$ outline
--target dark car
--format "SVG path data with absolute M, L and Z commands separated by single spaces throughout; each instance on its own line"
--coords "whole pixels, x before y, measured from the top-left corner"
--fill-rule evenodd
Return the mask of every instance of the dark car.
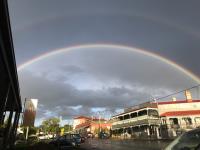
M 184 133 L 180 136 L 177 138 L 166 147 L 165 150 L 200 150 L 200 128 L 196 129 L 195 129 Z
M 72 137 L 76 142 L 76 143 L 81 144 L 82 143 L 82 139 L 80 135 L 81 134 L 70 134 Z
M 71 134 L 67 134 L 56 138 L 52 140 L 49 144 L 51 144 L 58 148 L 59 149 L 64 149 L 70 147 L 76 147 L 80 146 L 80 143 L 74 138 L 73 137 Z
M 86 141 L 86 137 L 82 136 L 81 137 L 81 143 L 84 143 Z
M 108 139 L 110 137 L 108 133 L 104 132 L 100 132 L 99 134 L 99 138 L 102 139 Z

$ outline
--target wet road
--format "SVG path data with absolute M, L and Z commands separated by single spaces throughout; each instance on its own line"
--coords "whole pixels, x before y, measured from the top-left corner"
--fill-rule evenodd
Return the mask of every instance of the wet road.
M 169 143 L 171 141 L 156 141 L 138 140 L 114 140 L 108 139 L 104 140 L 94 139 L 88 139 L 87 142 L 80 146 L 83 148 L 87 150 L 122 150 L 161 150 L 165 148 Z

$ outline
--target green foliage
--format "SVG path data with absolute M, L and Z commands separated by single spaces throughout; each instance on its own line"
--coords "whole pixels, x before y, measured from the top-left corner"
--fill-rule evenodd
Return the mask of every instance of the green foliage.
M 36 127 L 29 127 L 28 136 L 31 135 L 36 135 L 37 129 Z M 26 136 L 27 128 L 28 127 L 23 127 L 22 125 L 21 129 L 22 128 L 24 135 L 25 136 Z
M 48 119 L 43 121 L 41 126 L 40 127 L 41 130 L 46 133 L 55 133 L 59 132 L 59 127 L 60 119 L 55 117 L 51 118 Z
M 67 132 L 72 131 L 73 128 L 72 125 L 66 124 L 64 126 L 64 131 Z
M 29 127 L 29 135 L 35 135 L 37 131 L 37 128 L 35 127 Z

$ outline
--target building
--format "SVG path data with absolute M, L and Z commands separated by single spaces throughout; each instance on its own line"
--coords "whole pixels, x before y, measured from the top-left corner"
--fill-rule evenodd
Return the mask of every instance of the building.
M 0 71 L 0 101 L 1 99 L 0 106 L 0 149 L 4 149 L 12 147 L 14 143 L 18 125 L 20 114 L 22 110 L 22 109 L 19 86 L 18 81 L 17 70 L 14 52 L 13 43 L 10 25 L 8 7 L 7 0 L 1 0 L 0 3 L 0 11 L 1 9 L 0 18 Z M 7 119 L 4 118 L 7 117 Z
M 149 102 L 138 105 L 124 110 L 124 113 L 119 114 L 112 117 L 112 133 L 113 137 L 124 137 L 122 138 L 130 137 L 163 138 L 171 138 L 175 137 L 185 131 L 200 127 L 200 100 L 192 100 L 191 95 L 190 97 L 186 96 L 186 100 L 176 100 L 174 97 L 172 101 L 160 102 Z
M 175 137 L 183 132 L 196 128 L 200 126 L 200 100 L 189 100 L 191 101 L 185 100 L 179 100 L 179 101 L 159 102 L 158 105 L 159 114 L 161 122 L 161 125 L 160 125 L 162 137 Z
M 159 137 L 159 130 L 161 121 L 159 117 L 158 108 L 156 103 L 147 102 L 124 110 L 124 113 L 119 114 L 112 117 L 112 136 L 115 137 L 120 137 L 124 138 L 129 137 L 141 137 L 139 136 L 146 137 Z
M 83 116 L 79 116 L 75 118 L 74 119 L 73 128 L 74 132 L 82 134 L 82 135 L 87 136 L 89 134 L 93 134 L 91 135 L 97 136 L 99 132 L 103 131 L 105 132 L 109 132 L 110 134 L 111 123 L 109 123 L 109 122 L 102 118 L 101 119 L 97 118 Z
M 38 99 L 25 99 L 24 107 L 23 118 L 23 126 L 26 127 L 34 127 L 35 120 L 37 108 L 38 103 Z

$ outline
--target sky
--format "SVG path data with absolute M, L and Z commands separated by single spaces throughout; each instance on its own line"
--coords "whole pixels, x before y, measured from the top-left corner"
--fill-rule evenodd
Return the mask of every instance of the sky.
M 121 111 L 124 107 L 128 107 L 143 102 L 147 101 L 153 97 L 161 97 L 173 92 L 187 88 L 199 83 L 174 66 L 163 61 L 157 57 L 152 57 L 138 52 L 142 49 L 145 51 L 159 55 L 168 60 L 176 63 L 198 77 L 200 76 L 199 58 L 200 54 L 200 19 L 199 1 L 192 1 L 177 0 L 171 1 L 157 0 L 142 0 L 138 1 L 130 0 L 123 1 L 119 0 L 103 0 L 99 1 L 87 0 L 61 0 L 57 1 L 53 0 L 8 0 L 10 13 L 11 23 L 16 59 L 18 67 L 27 62 L 44 54 L 58 50 L 63 48 L 63 52 L 43 58 L 28 65 L 18 71 L 19 80 L 22 99 L 26 97 L 35 98 L 39 99 L 39 107 L 37 113 L 37 125 L 45 118 L 53 116 L 61 116 L 65 121 L 79 115 L 98 115 L 98 111 L 102 111 L 102 116 L 110 116 Z M 81 46 L 70 51 L 64 50 L 75 46 Z M 96 45 L 91 48 L 82 45 Z M 132 52 L 127 47 L 134 49 Z M 108 45 L 117 45 L 112 47 Z

